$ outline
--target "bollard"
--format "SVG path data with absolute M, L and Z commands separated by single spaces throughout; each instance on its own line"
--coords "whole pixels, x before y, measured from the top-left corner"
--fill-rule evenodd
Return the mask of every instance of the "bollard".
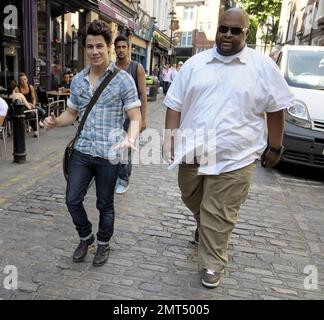
M 26 160 L 26 155 L 25 134 L 25 116 L 24 112 L 25 108 L 24 104 L 19 100 L 16 100 L 13 105 L 13 116 L 12 114 L 13 122 L 13 155 L 14 159 L 13 162 L 19 164 L 24 163 Z

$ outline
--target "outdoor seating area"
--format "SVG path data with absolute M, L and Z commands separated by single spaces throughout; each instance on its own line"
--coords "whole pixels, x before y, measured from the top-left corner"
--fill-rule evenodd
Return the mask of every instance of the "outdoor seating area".
M 39 141 L 42 129 L 44 127 L 43 120 L 53 112 L 57 118 L 66 108 L 66 103 L 70 93 L 70 84 L 73 78 L 73 75 L 66 71 L 63 75 L 63 80 L 57 90 L 44 90 L 42 86 L 39 83 L 35 86 L 29 83 L 28 76 L 23 72 L 18 74 L 17 82 L 14 78 L 7 79 L 5 87 L 0 85 L 0 95 L 6 111 L 0 124 L 0 137 L 2 146 L 0 150 L 4 150 L 0 154 L 0 160 L 8 160 L 8 149 L 7 145 L 8 139 L 12 138 L 14 134 L 14 125 L 15 103 L 18 99 L 23 105 L 23 112 L 25 116 L 25 136 L 27 140 L 30 137 L 37 138 L 37 141 Z
M 68 92 L 54 91 L 50 91 L 48 92 L 38 89 L 36 90 L 37 96 L 37 102 L 34 109 L 27 109 L 23 111 L 26 117 L 25 121 L 26 139 L 33 138 L 37 138 L 37 141 L 39 141 L 42 130 L 46 130 L 40 126 L 40 121 L 39 112 L 35 111 L 38 108 L 42 108 L 45 112 L 46 116 L 50 116 L 53 111 L 56 116 L 59 116 L 66 108 L 66 100 L 70 94 Z M 4 118 L 3 122 L 0 126 L 0 148 L 2 152 L 0 154 L 0 161 L 5 160 L 3 161 L 8 161 L 8 139 L 12 139 L 13 135 L 13 121 L 14 105 L 12 99 L 8 98 L 7 92 L 5 88 L 3 88 L 0 93 L 0 95 L 8 105 L 8 110 L 7 114 Z M 32 121 L 35 125 L 35 130 L 33 130 L 32 125 Z

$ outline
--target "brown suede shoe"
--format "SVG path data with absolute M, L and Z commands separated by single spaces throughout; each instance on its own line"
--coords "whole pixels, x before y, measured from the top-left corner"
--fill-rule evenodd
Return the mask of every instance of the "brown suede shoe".
M 108 259 L 110 251 L 110 249 L 109 244 L 98 244 L 96 253 L 93 260 L 93 266 L 97 266 L 96 267 L 104 265 Z
M 80 240 L 80 242 L 73 254 L 73 261 L 76 262 L 82 262 L 87 254 L 89 246 L 92 245 L 95 240 L 94 235 L 92 235 L 89 239 L 85 240 Z

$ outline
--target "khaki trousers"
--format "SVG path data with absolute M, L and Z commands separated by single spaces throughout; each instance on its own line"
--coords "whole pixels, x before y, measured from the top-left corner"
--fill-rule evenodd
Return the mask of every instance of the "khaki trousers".
M 199 227 L 199 236 L 198 255 L 200 268 L 205 268 L 214 270 L 222 274 L 228 261 L 227 250 L 229 239 L 233 229 L 237 221 L 239 209 L 246 199 L 249 191 L 252 173 L 256 166 L 254 163 L 243 168 L 230 172 L 223 173 L 219 175 L 198 175 L 199 164 L 183 164 L 179 165 L 178 181 L 182 199 L 187 207 L 192 211 Z

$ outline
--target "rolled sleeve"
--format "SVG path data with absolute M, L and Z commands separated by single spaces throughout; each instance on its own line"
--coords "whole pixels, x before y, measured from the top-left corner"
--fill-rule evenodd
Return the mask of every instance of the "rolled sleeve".
M 288 85 L 286 81 L 276 64 L 268 57 L 268 62 L 269 66 L 268 66 L 266 74 L 265 83 L 267 85 L 268 97 L 265 111 L 270 113 L 282 110 L 288 108 L 292 103 L 294 96 L 290 90 Z
M 141 102 L 138 96 L 137 88 L 136 87 L 135 82 L 131 76 L 126 73 L 125 72 L 125 77 L 122 82 L 121 92 L 122 92 L 123 110 L 126 112 L 134 108 L 138 108 L 141 107 Z
M 126 112 L 134 108 L 140 108 L 141 106 L 141 102 L 139 99 L 134 102 L 128 105 L 125 105 L 123 108 L 125 112 Z
M 70 95 L 67 101 L 67 106 L 71 108 L 71 109 L 78 110 L 78 100 L 76 86 L 76 84 L 75 77 L 72 81 L 70 88 Z

